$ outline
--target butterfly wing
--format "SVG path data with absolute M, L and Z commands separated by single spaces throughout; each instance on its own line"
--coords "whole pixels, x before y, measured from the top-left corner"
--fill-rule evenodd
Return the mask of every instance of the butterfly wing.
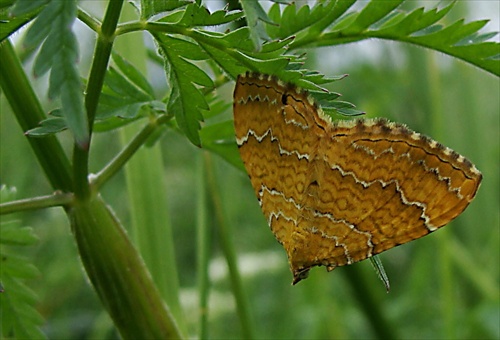
M 481 174 L 470 162 L 450 149 L 401 125 L 382 120 L 356 120 L 331 123 L 305 92 L 272 77 L 256 74 L 239 76 L 235 91 L 234 112 L 235 130 L 240 153 L 263 211 L 274 234 L 286 250 L 295 283 L 306 277 L 309 269 L 314 266 L 323 265 L 329 269 L 359 261 L 393 247 L 423 236 L 446 224 L 461 213 L 474 197 L 481 180 Z
M 344 249 L 344 253 L 332 257 L 328 251 L 317 253 L 307 259 L 318 258 L 330 268 L 359 261 L 388 249 L 421 237 L 447 224 L 465 209 L 474 197 L 481 182 L 481 174 L 470 162 L 450 149 L 403 126 L 379 119 L 348 121 L 330 124 L 329 137 L 322 139 L 313 163 L 319 178 L 316 194 L 310 196 L 304 206 L 313 209 L 317 218 L 313 225 L 321 226 L 316 233 L 317 243 L 321 244 L 321 239 L 332 239 Z M 312 262 L 303 261 L 298 268 Z

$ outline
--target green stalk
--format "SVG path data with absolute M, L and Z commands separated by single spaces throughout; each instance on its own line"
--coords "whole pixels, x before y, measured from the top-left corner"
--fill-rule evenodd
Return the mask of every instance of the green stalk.
M 73 207 L 67 209 L 83 263 L 88 275 L 104 305 L 124 338 L 180 338 L 180 334 L 175 323 L 151 279 L 138 253 L 132 246 L 120 225 L 112 213 L 99 198 L 89 196 L 89 200 L 77 201 Z M 41 117 L 41 108 L 33 91 L 29 84 L 9 42 L 6 41 L 0 45 L 0 54 L 3 60 L 0 64 L 1 84 L 21 126 L 25 129 L 34 127 Z M 64 155 L 55 137 L 47 137 L 42 139 L 30 139 L 30 143 L 54 188 L 69 188 L 71 182 L 64 177 L 69 178 L 69 171 L 64 171 L 67 160 Z M 14 90 L 20 91 L 17 95 Z
M 216 221 L 218 228 L 221 245 L 228 267 L 233 292 L 236 302 L 237 310 L 242 328 L 243 338 L 248 339 L 255 338 L 253 330 L 249 305 L 244 290 L 240 273 L 238 269 L 236 252 L 232 241 L 233 237 L 223 210 L 223 204 L 219 192 L 219 186 L 217 182 L 211 156 L 209 153 L 204 153 L 205 167 L 207 174 L 208 187 L 213 203 Z
M 85 201 L 76 201 L 74 205 L 69 211 L 69 215 L 81 257 L 89 278 L 123 338 L 128 339 L 176 339 L 181 338 L 180 332 L 168 308 L 164 303 L 146 268 L 137 251 L 133 246 L 119 222 L 100 197 L 95 196 Z
M 174 241 L 168 206 L 167 193 L 168 188 L 164 180 L 166 171 L 162 157 L 161 146 L 158 142 L 151 146 L 139 148 L 124 167 L 129 201 L 129 210 L 131 218 L 130 229 L 131 238 L 138 249 L 147 266 L 160 293 L 168 305 L 179 326 L 182 334 L 186 334 L 185 317 L 179 299 L 179 282 Z M 138 32 L 134 34 L 128 34 L 117 39 L 115 49 L 144 74 L 147 74 L 147 56 L 143 32 Z M 137 134 L 138 127 L 133 123 L 120 129 L 119 134 L 122 145 L 131 145 L 140 138 L 146 136 L 141 133 Z M 137 12 L 130 6 L 126 6 L 122 14 L 122 20 L 134 20 L 137 16 Z M 151 117 L 149 124 L 155 129 L 150 132 L 156 132 L 161 123 Z
M 96 175 L 92 181 L 94 188 L 98 189 L 114 176 L 117 172 L 121 170 L 124 166 L 145 142 L 149 136 L 155 132 L 158 126 L 157 121 L 150 120 L 112 160 Z
M 131 229 L 132 238 L 140 252 L 162 296 L 168 304 L 180 327 L 184 330 L 184 317 L 179 298 L 179 282 L 175 258 L 173 234 L 171 226 L 165 189 L 164 174 L 160 146 L 156 143 L 154 146 L 140 149 L 126 165 L 126 179 L 128 195 L 130 203 Z M 120 134 L 123 143 L 130 139 L 135 131 L 128 129 L 123 129 Z
M 46 118 L 41 105 L 36 96 L 9 39 L 5 39 L 0 45 L 0 85 L 15 115 L 17 120 L 23 131 L 37 127 L 40 122 Z M 44 138 L 28 138 L 28 141 L 54 190 L 61 190 L 65 192 L 71 192 L 73 185 L 71 177 L 70 163 L 63 150 L 59 142 L 55 136 L 48 136 Z
M 122 337 L 128 339 L 165 338 L 182 338 L 174 319 L 165 305 L 140 256 L 132 245 L 123 229 L 111 211 L 100 198 L 91 192 L 87 179 L 89 150 L 75 146 L 73 158 L 74 189 L 71 179 L 70 165 L 55 136 L 51 136 L 39 139 L 28 139 L 53 188 L 69 192 L 74 191 L 76 195 L 72 203 L 64 202 L 72 227 L 84 267 L 103 304 L 109 313 Z M 42 109 L 10 43 L 7 39 L 0 46 L 0 83 L 23 130 L 27 130 L 37 126 L 40 121 L 45 118 Z M 91 123 L 94 117 L 113 41 L 112 34 L 121 9 L 122 1 L 111 1 L 99 36 L 86 95 L 86 107 Z
M 211 240 L 209 230 L 207 204 L 207 192 L 205 176 L 205 165 L 202 158 L 198 156 L 198 161 L 196 183 L 198 195 L 197 200 L 197 269 L 199 300 L 199 322 L 198 339 L 208 339 L 208 301 L 210 285 L 208 271 Z
M 23 211 L 28 210 L 33 210 L 46 208 L 60 206 L 66 206 L 70 204 L 73 199 L 73 195 L 68 193 L 57 193 L 50 195 L 18 200 L 4 203 L 0 205 L 0 215 Z
M 91 135 L 92 129 L 105 76 L 114 40 L 114 35 L 123 4 L 123 0 L 114 0 L 109 2 L 101 30 L 98 34 L 94 57 L 86 90 L 85 103 L 89 124 L 89 130 Z M 74 192 L 77 197 L 82 198 L 87 198 L 90 194 L 90 189 L 87 176 L 89 172 L 88 168 L 89 152 L 89 148 L 82 148 L 75 142 L 73 150 L 73 174 L 75 182 Z

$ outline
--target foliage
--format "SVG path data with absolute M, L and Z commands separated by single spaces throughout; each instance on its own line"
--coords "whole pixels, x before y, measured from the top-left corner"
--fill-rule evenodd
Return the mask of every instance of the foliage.
M 43 319 L 36 309 L 38 299 L 34 291 L 26 285 L 26 280 L 31 280 L 37 278 L 40 274 L 38 270 L 27 258 L 19 256 L 18 247 L 28 246 L 36 243 L 38 239 L 33 233 L 32 228 L 26 227 L 20 227 L 20 221 L 13 220 L 9 221 L 2 220 L 0 225 L 1 229 L 0 240 L 0 256 L 1 260 L 0 271 L 0 282 L 2 286 L 0 294 L 0 319 L 3 338 L 15 335 L 18 338 L 45 338 L 39 327 L 43 324 Z M 14 199 L 15 190 L 3 186 L 0 188 L 1 202 Z
M 29 29 L 24 40 L 25 48 L 32 49 L 41 46 L 33 67 L 33 72 L 36 77 L 42 76 L 50 70 L 50 75 L 48 95 L 50 99 L 61 98 L 62 110 L 66 123 L 73 133 L 77 142 L 81 145 L 85 145 L 89 143 L 88 122 L 83 105 L 83 98 L 81 94 L 82 85 L 76 65 L 79 55 L 76 38 L 72 30 L 68 29 L 76 19 L 77 9 L 75 1 L 50 1 L 40 12 Z M 13 9 L 12 14 L 30 12 L 32 4 L 25 1 L 19 1 Z
M 123 337 L 137 336 L 152 320 L 137 319 L 136 315 L 158 315 L 158 334 L 186 335 L 181 315 L 157 305 L 146 303 L 147 299 L 160 299 L 139 256 L 133 250 L 119 252 L 131 245 L 110 207 L 98 196 L 102 188 L 138 151 L 141 146 L 154 143 L 164 130 L 173 130 L 184 136 L 194 145 L 220 155 L 229 163 L 242 169 L 235 142 L 232 121 L 227 115 L 230 104 L 214 91 L 248 70 L 270 74 L 309 90 L 327 113 L 339 118 L 362 114 L 352 103 L 339 100 L 340 94 L 325 89 L 346 76 L 327 76 L 305 67 L 304 49 L 339 45 L 375 38 L 407 43 L 444 53 L 467 62 L 496 76 L 500 75 L 499 44 L 490 40 L 495 33 L 480 33 L 487 21 L 443 23 L 456 2 L 450 3 L 442 8 L 403 10 L 408 1 L 370 1 L 359 10 L 353 9 L 356 1 L 319 1 L 313 6 L 274 2 L 266 12 L 257 1 L 241 1 L 241 9 L 208 10 L 200 1 L 161 1 L 145 0 L 133 2 L 138 14 L 135 20 L 118 24 L 122 1 L 111 2 L 102 21 L 88 13 L 74 1 L 43 0 L 35 1 L 0 2 L 0 47 L 2 58 L 14 56 L 8 49 L 11 37 L 25 25 L 30 24 L 23 41 L 24 48 L 38 51 L 33 66 L 33 75 L 39 77 L 49 72 L 48 97 L 57 105 L 43 121 L 33 116 L 41 107 L 31 85 L 10 74 L 16 63 L 0 65 L 0 84 L 33 148 L 41 148 L 61 157 L 48 159 L 43 153 L 35 153 L 50 180 L 55 171 L 43 164 L 52 163 L 68 180 L 62 185 L 51 179 L 52 188 L 75 194 L 69 199 L 56 195 L 45 201 L 47 206 L 62 205 L 72 222 L 72 228 L 85 269 L 100 298 Z M 153 38 L 157 53 L 152 52 L 150 63 L 162 63 L 168 88 L 161 94 L 138 66 L 114 50 L 113 43 L 130 33 L 145 31 Z M 119 153 L 88 181 L 90 140 L 99 132 L 107 135 L 133 127 L 138 122 L 145 125 Z M 231 281 L 245 337 L 253 337 L 248 309 L 234 257 L 235 253 L 217 196 L 213 196 L 221 240 L 231 273 Z M 77 18 L 93 31 L 97 39 L 90 75 L 82 80 L 77 65 L 80 55 L 72 25 Z M 64 164 L 64 152 L 43 142 L 66 129 L 70 131 L 74 141 L 72 162 L 69 168 Z M 35 300 L 28 298 L 23 310 L 33 316 L 25 329 L 35 333 L 40 321 L 32 311 Z M 102 217 L 99 223 L 107 227 L 93 233 L 92 228 L 98 228 L 97 217 L 91 218 L 93 209 Z M 134 264 L 132 273 L 120 276 L 128 262 Z M 144 282 L 143 287 L 153 287 L 143 294 L 134 282 Z M 213 192 L 217 187 L 212 176 L 207 177 Z M 175 276 L 175 264 L 169 263 L 168 269 Z M 148 178 L 147 185 L 154 186 L 156 178 Z M 104 241 L 108 238 L 115 241 L 109 248 Z M 24 106 L 19 98 L 32 98 Z M 20 295 L 29 291 L 20 285 Z M 120 294 L 131 295 L 120 302 Z M 28 335 L 16 330 L 16 337 Z M 150 268 L 154 281 L 157 273 Z M 2 235 L 9 227 L 2 226 Z M 19 204 L 19 211 L 27 206 Z

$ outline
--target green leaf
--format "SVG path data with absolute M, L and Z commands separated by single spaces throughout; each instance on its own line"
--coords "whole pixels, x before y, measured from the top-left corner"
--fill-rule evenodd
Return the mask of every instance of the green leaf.
M 11 201 L 15 199 L 17 191 L 16 187 L 8 187 L 7 185 L 3 184 L 1 184 L 0 187 L 0 203 Z
M 33 279 L 40 275 L 40 273 L 36 267 L 32 264 L 26 261 L 26 259 L 17 255 L 9 254 L 3 254 L 2 261 L 3 271 L 7 274 L 18 279 Z M 4 243 L 2 239 L 2 244 L 24 245 L 23 240 L 26 236 L 26 230 L 21 230 L 18 235 L 11 231 L 10 236 L 16 239 L 15 243 L 13 241 Z M 33 302 L 36 302 L 36 299 L 33 299 Z M 32 237 L 36 239 L 33 235 Z
M 30 49 L 38 47 L 43 41 L 48 36 L 52 29 L 52 24 L 55 20 L 59 13 L 58 6 L 55 1 L 51 1 L 39 14 L 27 32 L 23 42 L 24 48 Z
M 293 41 L 293 37 L 291 37 L 286 39 L 280 40 L 276 40 L 263 43 L 262 50 L 260 51 L 260 55 L 265 55 L 271 57 L 277 57 L 286 53 L 288 45 Z
M 176 121 L 179 127 L 193 144 L 200 146 L 200 141 L 198 133 L 200 126 L 199 122 L 204 120 L 200 110 L 208 110 L 209 107 L 200 91 L 195 84 L 207 87 L 213 87 L 213 81 L 204 71 L 187 60 L 183 54 L 182 45 L 177 38 L 166 35 L 154 35 L 158 42 L 166 63 L 167 75 L 171 91 L 167 105 L 167 112 L 175 115 Z
M 203 127 L 200 133 L 203 148 L 211 151 L 217 154 L 231 164 L 243 171 L 246 171 L 240 157 L 237 145 L 236 146 L 234 127 L 232 119 L 223 122 Z
M 159 14 L 166 12 L 171 11 L 191 3 L 191 1 L 185 0 L 140 0 L 140 6 L 141 18 L 144 19 L 148 19 L 153 16 Z M 133 1 L 137 3 L 139 1 Z
M 189 27 L 204 26 L 213 26 L 230 23 L 243 17 L 243 12 L 239 11 L 233 11 L 219 10 L 212 13 L 205 7 L 197 3 L 192 3 L 186 7 L 182 19 L 177 23 L 183 26 Z
M 17 245 L 30 245 L 35 243 L 38 241 L 38 237 L 34 235 L 32 227 L 20 227 L 14 223 L 6 223 L 2 225 L 2 231 L 0 235 L 0 243 L 4 244 Z
M 365 114 L 365 112 L 355 109 L 355 105 L 351 103 L 343 101 L 334 101 L 330 103 L 330 106 L 326 106 L 322 109 L 325 111 L 329 111 L 330 108 L 345 116 L 357 116 Z
M 12 16 L 16 17 L 25 15 L 31 13 L 35 11 L 36 12 L 42 7 L 46 5 L 49 1 L 50 0 L 18 0 L 14 2 L 14 6 L 12 8 L 10 12 Z
M 356 3 L 356 0 L 346 0 L 342 1 L 337 1 L 334 7 L 331 11 L 324 12 L 324 17 L 316 23 L 312 25 L 309 33 L 317 33 L 321 32 L 325 29 L 332 23 L 336 20 L 340 18 L 350 7 Z
M 280 24 L 270 24 L 266 25 L 267 32 L 271 38 L 278 39 L 284 39 L 303 30 L 318 24 L 320 22 L 325 23 L 327 20 L 330 24 L 339 14 L 334 11 L 334 8 L 339 4 L 334 1 L 327 2 L 319 2 L 311 9 L 307 4 L 297 9 L 297 5 L 293 3 L 285 7 L 282 14 L 280 14 L 280 4 L 274 4 L 271 9 L 269 14 L 273 21 Z
M 274 22 L 279 23 L 279 25 L 273 24 L 266 25 L 267 32 L 273 38 L 286 39 L 289 35 L 296 34 L 296 44 L 301 44 L 305 41 L 307 41 L 312 37 L 316 37 L 350 8 L 355 2 L 355 0 L 350 0 L 346 1 L 318 1 L 311 10 L 308 5 L 302 6 L 297 12 L 295 4 L 290 5 L 283 11 L 283 15 L 280 14 L 280 5 L 274 4 L 271 9 L 269 15 Z
M 231 48 L 234 50 L 243 50 L 249 52 L 257 52 L 254 47 L 252 43 L 250 35 L 251 35 L 251 30 L 247 27 L 241 27 L 226 34 L 211 38 L 215 40 L 219 40 L 224 43 L 225 48 Z
M 496 33 L 477 33 L 488 22 L 483 20 L 466 23 L 462 19 L 448 26 L 437 24 L 451 9 L 455 2 L 439 10 L 436 8 L 425 12 L 424 8 L 420 8 L 408 13 L 393 10 L 400 1 L 394 2 L 382 2 L 372 1 L 360 12 L 354 12 L 347 15 L 343 19 L 338 21 L 329 32 L 314 36 L 308 36 L 306 41 L 297 40 L 292 44 L 291 49 L 300 46 L 328 46 L 341 44 L 373 38 L 377 38 L 410 43 L 436 50 L 466 61 L 496 75 L 500 75 L 500 61 L 494 57 L 499 54 L 500 43 L 486 40 L 493 37 Z
M 1 333 L 4 338 L 12 338 L 13 336 L 18 339 L 46 339 L 45 335 L 41 332 L 39 327 L 43 324 L 43 319 L 34 307 L 34 303 L 33 299 L 34 293 L 20 281 L 4 275 L 0 275 L 4 289 L 4 292 L 0 294 L 0 314 L 2 315 L 1 322 Z
M 15 254 L 19 253 L 19 246 L 25 246 L 34 244 L 38 239 L 33 233 L 32 228 L 24 227 L 20 227 L 19 221 L 15 220 L 6 221 L 4 218 L 0 223 L 1 232 L 0 235 L 0 281 L 4 290 L 0 294 L 0 333 L 3 338 L 15 338 L 20 339 L 29 338 L 44 339 L 45 335 L 41 332 L 39 327 L 44 323 L 43 319 L 36 309 L 36 305 L 38 301 L 37 295 L 29 288 L 25 284 L 25 280 L 32 280 L 39 277 L 40 273 L 36 267 L 24 257 Z M 2 186 L 1 190 L 3 199 L 13 195 L 4 192 L 8 191 L 7 187 Z
M 139 70 L 126 60 L 117 53 L 113 51 L 112 56 L 114 62 L 118 68 L 126 77 L 129 80 L 151 98 L 155 97 L 154 96 L 154 91 L 152 86 Z
M 137 86 L 124 76 L 120 73 L 113 67 L 110 67 L 106 75 L 105 82 L 106 86 L 118 96 L 127 101 L 140 102 L 146 102 L 152 100 L 153 96 L 149 93 L 145 92 L 141 87 Z
M 36 76 L 41 76 L 51 69 L 48 96 L 53 100 L 60 97 L 62 105 L 62 110 L 67 126 L 72 132 L 77 143 L 84 148 L 88 148 L 89 136 L 89 130 L 87 116 L 83 104 L 83 88 L 79 73 L 76 66 L 79 56 L 76 38 L 71 28 L 76 18 L 77 10 L 76 1 L 62 1 L 52 0 L 41 12 L 27 33 L 25 41 L 25 45 L 32 48 L 44 42 L 34 63 L 34 72 Z
M 43 137 L 49 135 L 51 135 L 64 130 L 67 129 L 67 125 L 65 119 L 60 117 L 50 117 L 40 122 L 40 126 L 29 130 L 25 132 L 25 135 L 32 137 Z
M 205 95 L 206 100 L 209 105 L 210 109 L 203 112 L 203 117 L 206 119 L 212 118 L 224 113 L 228 112 L 232 107 L 232 102 L 228 102 L 224 100 L 214 91 L 213 91 Z
M 309 91 L 309 94 L 311 94 L 319 105 L 324 106 L 328 105 L 331 101 L 335 100 L 341 96 L 340 94 L 333 92 L 327 92 L 313 91 Z
M 176 121 L 179 127 L 193 144 L 197 146 L 201 145 L 198 133 L 200 126 L 199 122 L 203 119 L 199 109 L 203 108 L 204 100 L 203 96 L 193 84 L 193 83 L 178 73 L 176 69 L 172 68 L 169 73 L 169 82 L 171 89 L 167 110 L 175 115 Z
M 263 26 L 262 22 L 273 24 L 271 20 L 261 6 L 258 1 L 241 1 L 240 3 L 244 11 L 248 29 L 250 30 L 250 38 L 255 50 L 258 51 L 261 49 L 261 45 L 260 38 L 267 38 L 267 34 Z
M 169 36 L 168 44 L 169 42 L 168 48 L 170 48 L 181 53 L 183 58 L 191 60 L 204 60 L 209 59 L 205 52 L 201 49 L 199 45 L 187 40 Z
M 315 72 L 306 72 L 303 77 L 307 80 L 316 84 L 323 84 L 330 83 L 344 79 L 347 75 L 346 74 L 337 76 L 328 76 L 328 77 L 318 72 L 314 71 Z
M 208 44 L 200 43 L 200 45 L 206 52 L 210 57 L 226 74 L 230 75 L 231 78 L 236 79 L 237 76 L 247 71 L 249 68 L 244 62 L 240 62 L 238 57 L 242 56 L 241 57 L 241 59 L 245 59 L 243 56 L 230 53 L 226 53 L 225 51 Z
M 131 64 L 117 54 L 113 54 L 113 60 L 118 68 L 112 66 L 108 69 L 99 102 L 94 130 L 98 132 L 107 131 L 121 127 L 149 114 L 165 114 L 166 110 L 166 105 L 159 101 L 155 100 L 152 87 L 143 75 Z M 67 129 L 67 123 L 61 109 L 57 109 L 50 113 L 51 117 L 41 122 L 40 126 L 26 132 L 26 134 L 32 137 L 41 137 L 56 133 Z
M 389 1 L 373 1 L 369 2 L 357 16 L 353 23 L 342 31 L 346 34 L 352 34 L 356 32 L 361 32 L 368 29 L 371 25 L 382 19 L 406 0 L 398 0 L 396 1 L 393 0 Z
M 142 112 L 143 107 L 149 104 L 149 101 L 138 102 L 132 98 L 125 98 L 121 101 L 119 96 L 105 94 L 103 93 L 100 100 L 96 116 L 96 121 L 102 122 L 104 120 L 114 117 L 125 118 L 128 120 L 137 118 L 145 116 L 146 112 Z M 122 127 L 122 124 L 118 125 Z
M 22 27 L 32 20 L 42 9 L 43 4 L 39 4 L 35 2 L 31 1 L 22 1 L 26 7 L 18 8 L 17 12 L 14 12 L 16 6 L 20 5 L 21 1 L 17 1 L 10 12 L 9 7 L 10 3 L 5 4 L 5 7 L 0 9 L 0 43 L 7 38 L 17 31 Z M 34 2 L 37 5 L 32 8 L 30 7 Z M 32 9 L 28 11 L 28 7 Z
M 149 114 L 164 114 L 166 110 L 165 104 L 154 99 L 154 91 L 152 86 L 137 68 L 116 53 L 113 53 L 113 60 L 118 68 L 111 66 L 107 71 L 100 99 L 96 116 L 95 131 L 108 131 L 123 126 Z
M 454 3 L 452 2 L 447 6 L 439 10 L 435 8 L 426 12 L 425 13 L 424 8 L 419 8 L 408 14 L 406 16 L 400 17 L 400 21 L 392 24 L 392 26 L 388 25 L 381 27 L 379 31 L 383 34 L 398 33 L 402 35 L 408 35 L 426 28 L 429 27 L 444 17 L 453 7 Z
M 199 44 L 205 51 L 218 65 L 223 70 L 234 79 L 240 74 L 249 70 L 271 74 L 277 74 L 286 68 L 291 59 L 295 59 L 295 56 L 281 55 L 272 49 L 285 50 L 284 45 L 280 46 L 281 42 L 275 42 L 273 46 L 267 50 L 261 49 L 265 52 L 259 53 L 254 51 L 249 36 L 250 32 L 246 26 L 223 36 L 216 36 L 204 35 L 203 41 L 199 40 Z

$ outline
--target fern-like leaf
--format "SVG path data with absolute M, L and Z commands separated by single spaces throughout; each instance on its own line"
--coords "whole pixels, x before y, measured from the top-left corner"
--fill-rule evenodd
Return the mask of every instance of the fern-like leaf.
M 208 110 L 209 107 L 203 95 L 195 84 L 207 87 L 213 87 L 213 83 L 210 77 L 201 69 L 193 63 L 189 61 L 193 56 L 192 50 L 182 48 L 189 42 L 166 35 L 154 35 L 159 45 L 166 62 L 166 68 L 171 91 L 167 105 L 168 112 L 174 114 L 179 127 L 193 144 L 200 146 L 201 142 L 198 133 L 200 126 L 199 122 L 203 120 L 200 110 Z M 200 55 L 197 52 L 195 56 Z M 196 47 L 192 45 L 189 47 Z
M 177 24 L 188 27 L 208 26 L 212 26 L 225 24 L 241 18 L 243 16 L 243 12 L 239 11 L 233 11 L 229 12 L 225 10 L 219 10 L 211 13 L 208 9 L 196 3 L 193 3 L 186 7 L 181 20 Z
M 0 294 L 0 331 L 2 338 L 33 339 L 44 339 L 45 335 L 41 332 L 39 327 L 43 324 L 43 319 L 36 309 L 37 296 L 30 288 L 25 285 L 25 280 L 31 280 L 37 278 L 40 274 L 36 267 L 25 258 L 16 254 L 19 247 L 32 245 L 38 241 L 31 228 L 19 226 L 19 221 L 6 221 L 4 218 L 0 224 L 1 231 L 0 236 L 0 280 L 3 290 Z M 7 201 L 12 199 L 14 194 L 13 190 L 2 186 L 0 190 L 1 201 Z
M 130 63 L 116 53 L 113 53 L 113 59 L 115 66 L 110 66 L 107 71 L 101 95 L 94 125 L 94 131 L 99 132 L 108 131 L 121 127 L 130 123 L 149 114 L 166 114 L 166 105 L 162 102 L 155 99 L 154 92 L 152 86 L 142 74 Z M 40 122 L 39 126 L 28 131 L 25 134 L 31 137 L 42 137 L 60 132 L 67 129 L 68 125 L 61 109 L 56 109 L 51 112 L 48 118 Z
M 244 11 L 247 24 L 250 34 L 250 38 L 256 51 L 260 50 L 261 46 L 261 39 L 266 38 L 266 34 L 265 29 L 263 25 L 264 22 L 269 24 L 274 25 L 274 24 L 270 19 L 259 3 L 258 1 L 241 1 L 240 3 Z
M 291 48 L 318 46 L 328 46 L 342 44 L 372 38 L 377 38 L 410 43 L 416 45 L 429 48 L 466 61 L 496 75 L 500 75 L 500 44 L 486 40 L 492 38 L 496 33 L 481 34 L 477 32 L 486 24 L 488 20 L 483 20 L 466 23 L 460 20 L 448 26 L 443 26 L 436 23 L 444 17 L 451 9 L 455 3 L 453 2 L 441 9 L 435 8 L 429 11 L 419 8 L 409 13 L 403 12 L 395 8 L 403 1 L 389 2 L 371 1 L 361 11 L 348 13 L 338 20 L 334 24 L 327 32 L 318 33 L 314 36 L 309 34 L 301 39 L 296 39 Z
M 76 65 L 79 55 L 76 38 L 71 29 L 77 13 L 76 0 L 66 1 L 51 0 L 39 14 L 27 33 L 24 43 L 29 49 L 42 45 L 36 59 L 33 70 L 36 76 L 40 76 L 51 70 L 49 81 L 49 98 L 53 99 L 60 98 L 62 105 L 62 111 L 68 126 L 72 132 L 77 143 L 84 148 L 88 147 L 89 137 L 88 120 L 83 104 L 82 82 Z
M 310 39 L 314 39 L 326 28 L 345 13 L 357 0 L 348 0 L 344 1 L 318 1 L 312 9 L 307 5 L 298 8 L 295 3 L 291 3 L 282 11 L 279 3 L 275 3 L 269 10 L 269 17 L 272 21 L 280 24 L 270 24 L 266 25 L 267 32 L 272 39 L 286 39 L 293 35 L 296 35 L 296 40 L 302 43 Z
M 293 3 L 288 6 L 287 5 L 281 14 L 280 4 L 276 3 L 272 6 L 269 12 L 269 17 L 273 22 L 280 23 L 279 25 L 267 25 L 267 32 L 272 39 L 284 39 L 316 24 L 322 21 L 328 21 L 330 24 L 340 13 L 333 10 L 338 4 L 334 1 L 324 3 L 320 2 L 311 9 L 309 6 L 303 6 L 298 9 L 295 3 Z
M 0 2 L 0 43 L 18 30 L 37 16 L 47 2 L 47 0 L 27 1 L 16 1 L 12 7 L 11 6 L 13 1 L 4 1 Z
M 148 19 L 153 16 L 162 13 L 174 10 L 187 5 L 191 2 L 188 0 L 170 0 L 166 1 L 150 0 L 143 0 L 139 1 L 135 0 L 131 2 L 133 2 L 140 11 L 142 19 Z

